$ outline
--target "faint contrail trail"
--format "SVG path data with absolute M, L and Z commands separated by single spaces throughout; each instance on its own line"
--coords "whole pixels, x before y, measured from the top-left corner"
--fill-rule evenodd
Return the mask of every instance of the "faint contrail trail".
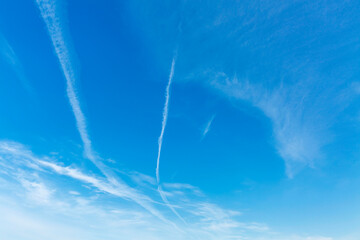
M 24 88 L 30 95 L 34 95 L 34 90 L 27 79 L 26 75 L 25 75 L 23 67 L 19 59 L 14 51 L 12 47 L 7 40 L 2 34 L 0 31 L 0 59 L 4 58 L 7 63 L 12 67 L 14 71 L 21 83 Z
M 170 94 L 170 90 L 172 81 L 174 74 L 175 65 L 176 59 L 176 53 L 172 60 L 171 68 L 168 83 L 166 88 L 165 101 L 163 112 L 162 126 L 160 135 L 158 139 L 158 154 L 157 159 L 156 176 L 158 187 L 158 191 L 161 197 L 164 202 L 179 219 L 185 223 L 187 223 L 185 221 L 175 209 L 169 202 L 166 196 L 161 187 L 160 182 L 159 168 L 160 162 L 161 151 L 162 147 L 163 137 L 165 131 L 168 115 L 169 106 Z
M 176 56 L 174 56 L 172 60 L 171 68 L 168 83 L 166 89 L 166 94 L 165 96 L 166 98 L 164 107 L 163 112 L 162 126 L 161 133 L 158 139 L 158 154 L 157 159 L 156 176 L 157 182 L 159 185 L 160 181 L 159 170 L 161 151 L 162 147 L 163 137 L 166 126 L 168 115 L 169 104 L 170 94 L 170 89 L 174 73 L 175 63 L 176 59 L 175 61 Z
M 158 185 L 158 191 L 161 197 L 164 202 L 170 209 L 180 220 L 186 224 L 186 222 L 181 216 L 169 202 L 167 198 L 160 185 Z
M 66 79 L 67 93 L 68 98 L 75 117 L 77 128 L 84 146 L 84 153 L 86 157 L 90 160 L 95 163 L 96 161 L 96 156 L 93 151 L 91 145 L 91 141 L 88 134 L 87 130 L 87 126 L 85 117 L 81 109 L 79 101 L 75 91 L 75 74 L 70 57 L 70 52 L 67 45 L 66 45 L 60 21 L 57 16 L 56 12 L 56 8 L 55 4 L 48 0 L 36 0 L 42 16 L 45 22 L 54 47 L 56 53 Z
M 73 112 L 75 117 L 77 128 L 84 146 L 84 153 L 85 157 L 95 164 L 113 186 L 117 188 L 117 196 L 127 199 L 130 199 L 137 203 L 154 215 L 163 221 L 168 223 L 174 225 L 171 221 L 167 220 L 163 215 L 150 204 L 152 200 L 137 191 L 136 189 L 132 188 L 122 181 L 117 179 L 110 169 L 101 162 L 96 154 L 92 149 L 91 142 L 87 129 L 86 119 L 81 109 L 80 104 L 75 87 L 75 74 L 70 56 L 71 56 L 69 48 L 65 41 L 64 34 L 62 29 L 60 20 L 56 13 L 56 7 L 53 1 L 47 0 L 36 0 L 36 1 L 46 25 L 63 72 L 66 79 L 67 95 Z M 120 195 L 118 191 L 122 191 Z
M 209 131 L 210 129 L 210 127 L 215 117 L 215 115 L 213 115 L 207 123 L 204 129 L 203 128 L 202 136 L 201 140 L 203 140 Z

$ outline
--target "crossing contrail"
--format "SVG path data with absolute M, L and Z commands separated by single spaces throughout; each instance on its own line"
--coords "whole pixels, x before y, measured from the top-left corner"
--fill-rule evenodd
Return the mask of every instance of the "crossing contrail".
M 36 0 L 38 6 L 40 10 L 41 15 L 44 20 L 59 62 L 66 80 L 67 94 L 76 122 L 77 128 L 83 143 L 85 157 L 95 164 L 106 177 L 108 181 L 115 190 L 110 191 L 116 196 L 131 200 L 135 202 L 163 221 L 173 225 L 175 224 L 168 220 L 157 210 L 151 204 L 152 200 L 139 192 L 122 181 L 118 179 L 108 167 L 99 160 L 101 160 L 93 149 L 92 146 L 90 137 L 87 130 L 86 118 L 83 112 L 82 113 L 80 102 L 76 92 L 75 84 L 76 80 L 76 76 L 71 56 L 73 55 L 68 43 L 65 40 L 65 36 L 61 21 L 58 15 L 55 3 L 50 0 Z M 77 175 L 72 175 L 81 180 L 89 179 L 85 177 Z M 69 174 L 68 168 L 67 170 L 62 172 Z M 97 183 L 96 181 L 90 183 L 94 184 Z

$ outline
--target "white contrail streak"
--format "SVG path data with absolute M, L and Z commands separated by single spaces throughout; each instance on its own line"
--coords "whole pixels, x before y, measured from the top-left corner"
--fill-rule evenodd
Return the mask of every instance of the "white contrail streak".
M 159 170 L 161 151 L 162 147 L 163 137 L 166 126 L 168 115 L 169 104 L 170 94 L 170 89 L 174 73 L 175 63 L 175 56 L 172 60 L 171 68 L 168 83 L 166 89 L 166 94 L 165 96 L 166 98 L 164 107 L 163 112 L 162 126 L 161 133 L 158 139 L 158 154 L 157 159 L 156 176 L 157 182 L 159 185 L 160 181 Z
M 70 52 L 65 40 L 60 20 L 57 16 L 55 4 L 49 0 L 36 0 L 42 16 L 45 22 L 55 50 L 57 56 L 66 79 L 67 91 L 67 95 L 73 112 L 75 117 L 77 128 L 83 143 L 85 157 L 94 163 L 107 178 L 110 183 L 117 188 L 121 190 L 121 195 L 117 191 L 117 196 L 132 200 L 137 203 L 162 220 L 168 223 L 173 224 L 166 219 L 155 209 L 148 203 L 152 201 L 147 197 L 116 178 L 110 169 L 102 163 L 92 149 L 91 142 L 87 129 L 86 119 L 81 109 L 80 105 L 74 84 L 76 79 L 70 56 L 71 56 Z
M 161 197 L 164 202 L 170 209 L 182 222 L 186 224 L 186 222 L 181 216 L 170 203 L 167 198 L 160 185 L 158 185 L 158 191 Z
M 215 115 L 213 115 L 207 123 L 204 129 L 203 128 L 202 136 L 201 140 L 204 139 L 207 134 L 210 130 L 211 125 L 215 117 Z
M 170 90 L 173 77 L 174 73 L 176 57 L 175 55 L 172 60 L 171 68 L 168 83 L 166 88 L 165 101 L 163 112 L 162 126 L 160 135 L 158 139 L 158 152 L 157 161 L 156 174 L 156 178 L 158 186 L 158 191 L 161 197 L 164 202 L 179 219 L 185 223 L 187 223 L 185 221 L 175 209 L 169 202 L 167 198 L 160 185 L 160 177 L 159 173 L 160 159 L 163 140 L 163 138 L 166 126 L 168 115 L 169 106 L 170 94 Z
M 4 36 L 0 33 L 0 58 L 4 58 L 7 63 L 12 67 L 18 78 L 25 89 L 30 95 L 34 95 L 34 90 L 31 85 L 30 85 L 24 72 L 23 66 L 22 65 L 19 59 L 15 53 L 12 47 Z
M 60 21 L 56 14 L 56 8 L 55 4 L 48 0 L 36 0 L 42 16 L 45 22 L 54 47 L 56 53 L 62 68 L 64 74 L 66 79 L 67 90 L 67 95 L 75 117 L 76 121 L 77 128 L 83 143 L 85 156 L 94 163 L 96 164 L 96 157 L 92 149 L 91 145 L 91 141 L 88 134 L 87 130 L 87 126 L 86 122 L 85 117 L 81 109 L 79 101 L 75 91 L 74 82 L 75 84 L 75 75 L 70 58 L 70 53 L 68 48 L 65 42 L 64 35 L 62 30 Z

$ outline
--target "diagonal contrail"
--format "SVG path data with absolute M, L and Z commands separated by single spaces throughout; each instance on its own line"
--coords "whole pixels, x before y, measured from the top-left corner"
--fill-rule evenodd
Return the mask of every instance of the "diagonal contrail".
M 176 55 L 175 55 L 172 60 L 171 68 L 168 83 L 166 88 L 165 101 L 163 112 L 162 126 L 160 135 L 158 139 L 158 152 L 157 161 L 156 174 L 156 178 L 158 186 L 158 191 L 161 197 L 164 202 L 179 219 L 185 223 L 187 223 L 185 221 L 175 209 L 169 202 L 166 196 L 161 187 L 160 182 L 160 176 L 159 172 L 160 160 L 163 138 L 167 122 L 169 106 L 170 94 L 170 90 L 172 81 L 174 74 L 175 65 L 176 59 Z
M 34 95 L 34 90 L 27 79 L 27 78 L 24 72 L 24 69 L 20 61 L 20 60 L 14 51 L 12 47 L 0 31 L 0 59 L 4 58 L 7 63 L 12 67 L 20 82 L 24 88 L 30 95 Z
M 63 31 L 61 26 L 60 19 L 57 17 L 55 4 L 51 1 L 47 0 L 36 0 L 42 16 L 45 22 L 55 50 L 57 56 L 66 79 L 67 92 L 67 96 L 69 100 L 71 107 L 75 117 L 77 128 L 79 132 L 84 148 L 84 152 L 85 156 L 95 164 L 96 158 L 91 146 L 91 141 L 88 134 L 87 130 L 87 126 L 85 117 L 81 109 L 79 101 L 75 91 L 74 82 L 75 84 L 75 74 L 70 57 L 70 52 L 66 43 L 65 42 Z
M 205 128 L 203 130 L 201 139 L 202 141 L 210 130 L 211 125 L 215 117 L 215 115 L 213 115 L 209 120 L 205 126 Z
M 98 160 L 100 159 L 92 149 L 91 142 L 87 129 L 86 119 L 81 109 L 79 100 L 77 94 L 76 95 L 75 82 L 76 78 L 71 59 L 69 47 L 65 40 L 61 22 L 57 15 L 55 3 L 49 0 L 36 0 L 38 6 L 40 10 L 42 18 L 44 19 L 48 32 L 50 36 L 64 75 L 66 80 L 67 94 L 71 107 L 75 117 L 77 128 L 84 146 L 84 153 L 85 157 L 95 164 L 106 177 L 109 182 L 117 189 L 117 196 L 134 201 L 135 202 L 163 221 L 173 225 L 174 224 L 162 216 L 163 215 L 150 204 L 151 200 L 146 196 L 140 193 L 135 189 L 129 186 L 117 178 L 108 167 Z
M 158 191 L 161 197 L 164 202 L 170 209 L 182 222 L 186 224 L 186 222 L 181 216 L 170 203 L 167 198 L 160 185 L 158 185 Z
M 175 63 L 175 56 L 172 60 L 171 68 L 168 83 L 166 89 L 166 93 L 165 97 L 166 97 L 165 103 L 163 111 L 163 115 L 162 124 L 161 133 L 158 139 L 158 154 L 157 159 L 156 176 L 157 182 L 159 185 L 160 181 L 159 170 L 161 151 L 162 147 L 163 137 L 166 126 L 168 115 L 169 104 L 170 94 L 170 89 L 174 73 Z

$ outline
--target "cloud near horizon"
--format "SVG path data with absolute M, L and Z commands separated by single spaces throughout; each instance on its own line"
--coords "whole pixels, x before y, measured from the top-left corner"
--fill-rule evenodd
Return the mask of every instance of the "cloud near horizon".
M 83 172 L 75 166 L 65 166 L 57 159 L 47 156 L 37 156 L 28 148 L 20 143 L 0 140 L 0 164 L 2 168 L 0 175 L 0 184 L 8 194 L 0 196 L 1 205 L 8 208 L 0 208 L 7 213 L 0 216 L 1 229 L 5 236 L 17 238 L 23 236 L 21 232 L 11 230 L 15 227 L 20 228 L 33 234 L 34 238 L 29 235 L 22 239 L 35 239 L 40 236 L 56 239 L 60 236 L 67 236 L 71 239 L 83 238 L 92 239 L 104 238 L 109 239 L 117 239 L 119 234 L 126 239 L 140 238 L 153 239 L 166 239 L 170 237 L 174 239 L 248 239 L 292 239 L 296 240 L 321 239 L 327 240 L 332 238 L 293 237 L 274 232 L 265 223 L 248 222 L 242 221 L 243 214 L 237 211 L 225 209 L 216 204 L 209 201 L 196 187 L 182 183 L 164 183 L 164 189 L 168 192 L 174 207 L 179 210 L 189 224 L 180 222 L 169 213 L 167 207 L 159 201 L 156 189 L 156 183 L 154 177 L 147 188 L 147 192 L 153 196 L 144 196 L 144 201 L 151 205 L 169 220 L 165 222 L 143 208 L 137 207 L 131 203 L 132 199 L 123 191 L 103 177 Z M 141 174 L 144 180 L 152 177 Z M 118 198 L 127 199 L 131 201 L 118 201 Z M 50 215 L 54 217 L 44 219 L 45 215 Z M 27 203 L 23 202 L 23 198 L 27 199 Z M 172 221 L 178 223 L 173 226 Z M 72 194 L 75 190 L 77 194 Z
M 152 196 L 143 195 L 142 201 L 152 206 L 154 211 L 168 218 L 164 221 L 155 214 L 151 214 L 147 211 L 131 204 L 133 197 L 129 197 L 129 192 L 116 186 L 105 178 L 91 174 L 84 173 L 76 167 L 63 166 L 58 160 L 46 156 L 38 157 L 22 144 L 9 141 L 0 141 L 0 162 L 3 167 L 0 177 L 9 187 L 18 185 L 17 190 L 12 189 L 6 199 L 2 197 L 2 201 L 13 199 L 19 201 L 18 197 L 26 197 L 33 206 L 22 204 L 8 211 L 15 210 L 20 206 L 30 212 L 34 209 L 42 208 L 46 211 L 56 212 L 65 218 L 73 219 L 85 217 L 89 214 L 99 216 L 109 227 L 113 226 L 105 218 L 116 219 L 121 229 L 125 234 L 127 228 L 131 228 L 135 231 L 126 237 L 140 236 L 145 233 L 136 233 L 136 227 L 143 226 L 149 237 L 159 237 L 160 232 L 169 229 L 165 233 L 171 235 L 175 230 L 179 235 L 178 240 L 186 236 L 192 238 L 196 236 L 196 239 L 216 239 L 220 236 L 231 236 L 238 235 L 238 239 L 244 234 L 253 232 L 267 234 L 270 228 L 253 223 L 244 223 L 235 219 L 241 216 L 238 212 L 224 209 L 215 204 L 210 202 L 194 187 L 188 184 L 172 183 L 164 183 L 165 191 L 169 193 L 174 208 L 179 209 L 189 223 L 184 225 L 181 221 L 179 222 L 166 211 L 167 207 L 162 204 L 156 193 L 156 185 L 154 181 L 146 189 Z M 110 196 L 116 197 L 104 207 L 101 202 L 106 200 Z M 63 185 L 57 182 L 58 178 L 71 183 Z M 116 201 L 117 198 L 122 198 L 129 201 Z M 70 194 L 75 190 L 78 194 Z M 177 226 L 171 223 L 177 221 Z M 7 176 L 7 181 L 2 177 Z M 133 206 L 128 209 L 129 204 Z M 152 178 L 143 174 L 147 178 Z M 9 165 L 10 160 L 13 164 Z

